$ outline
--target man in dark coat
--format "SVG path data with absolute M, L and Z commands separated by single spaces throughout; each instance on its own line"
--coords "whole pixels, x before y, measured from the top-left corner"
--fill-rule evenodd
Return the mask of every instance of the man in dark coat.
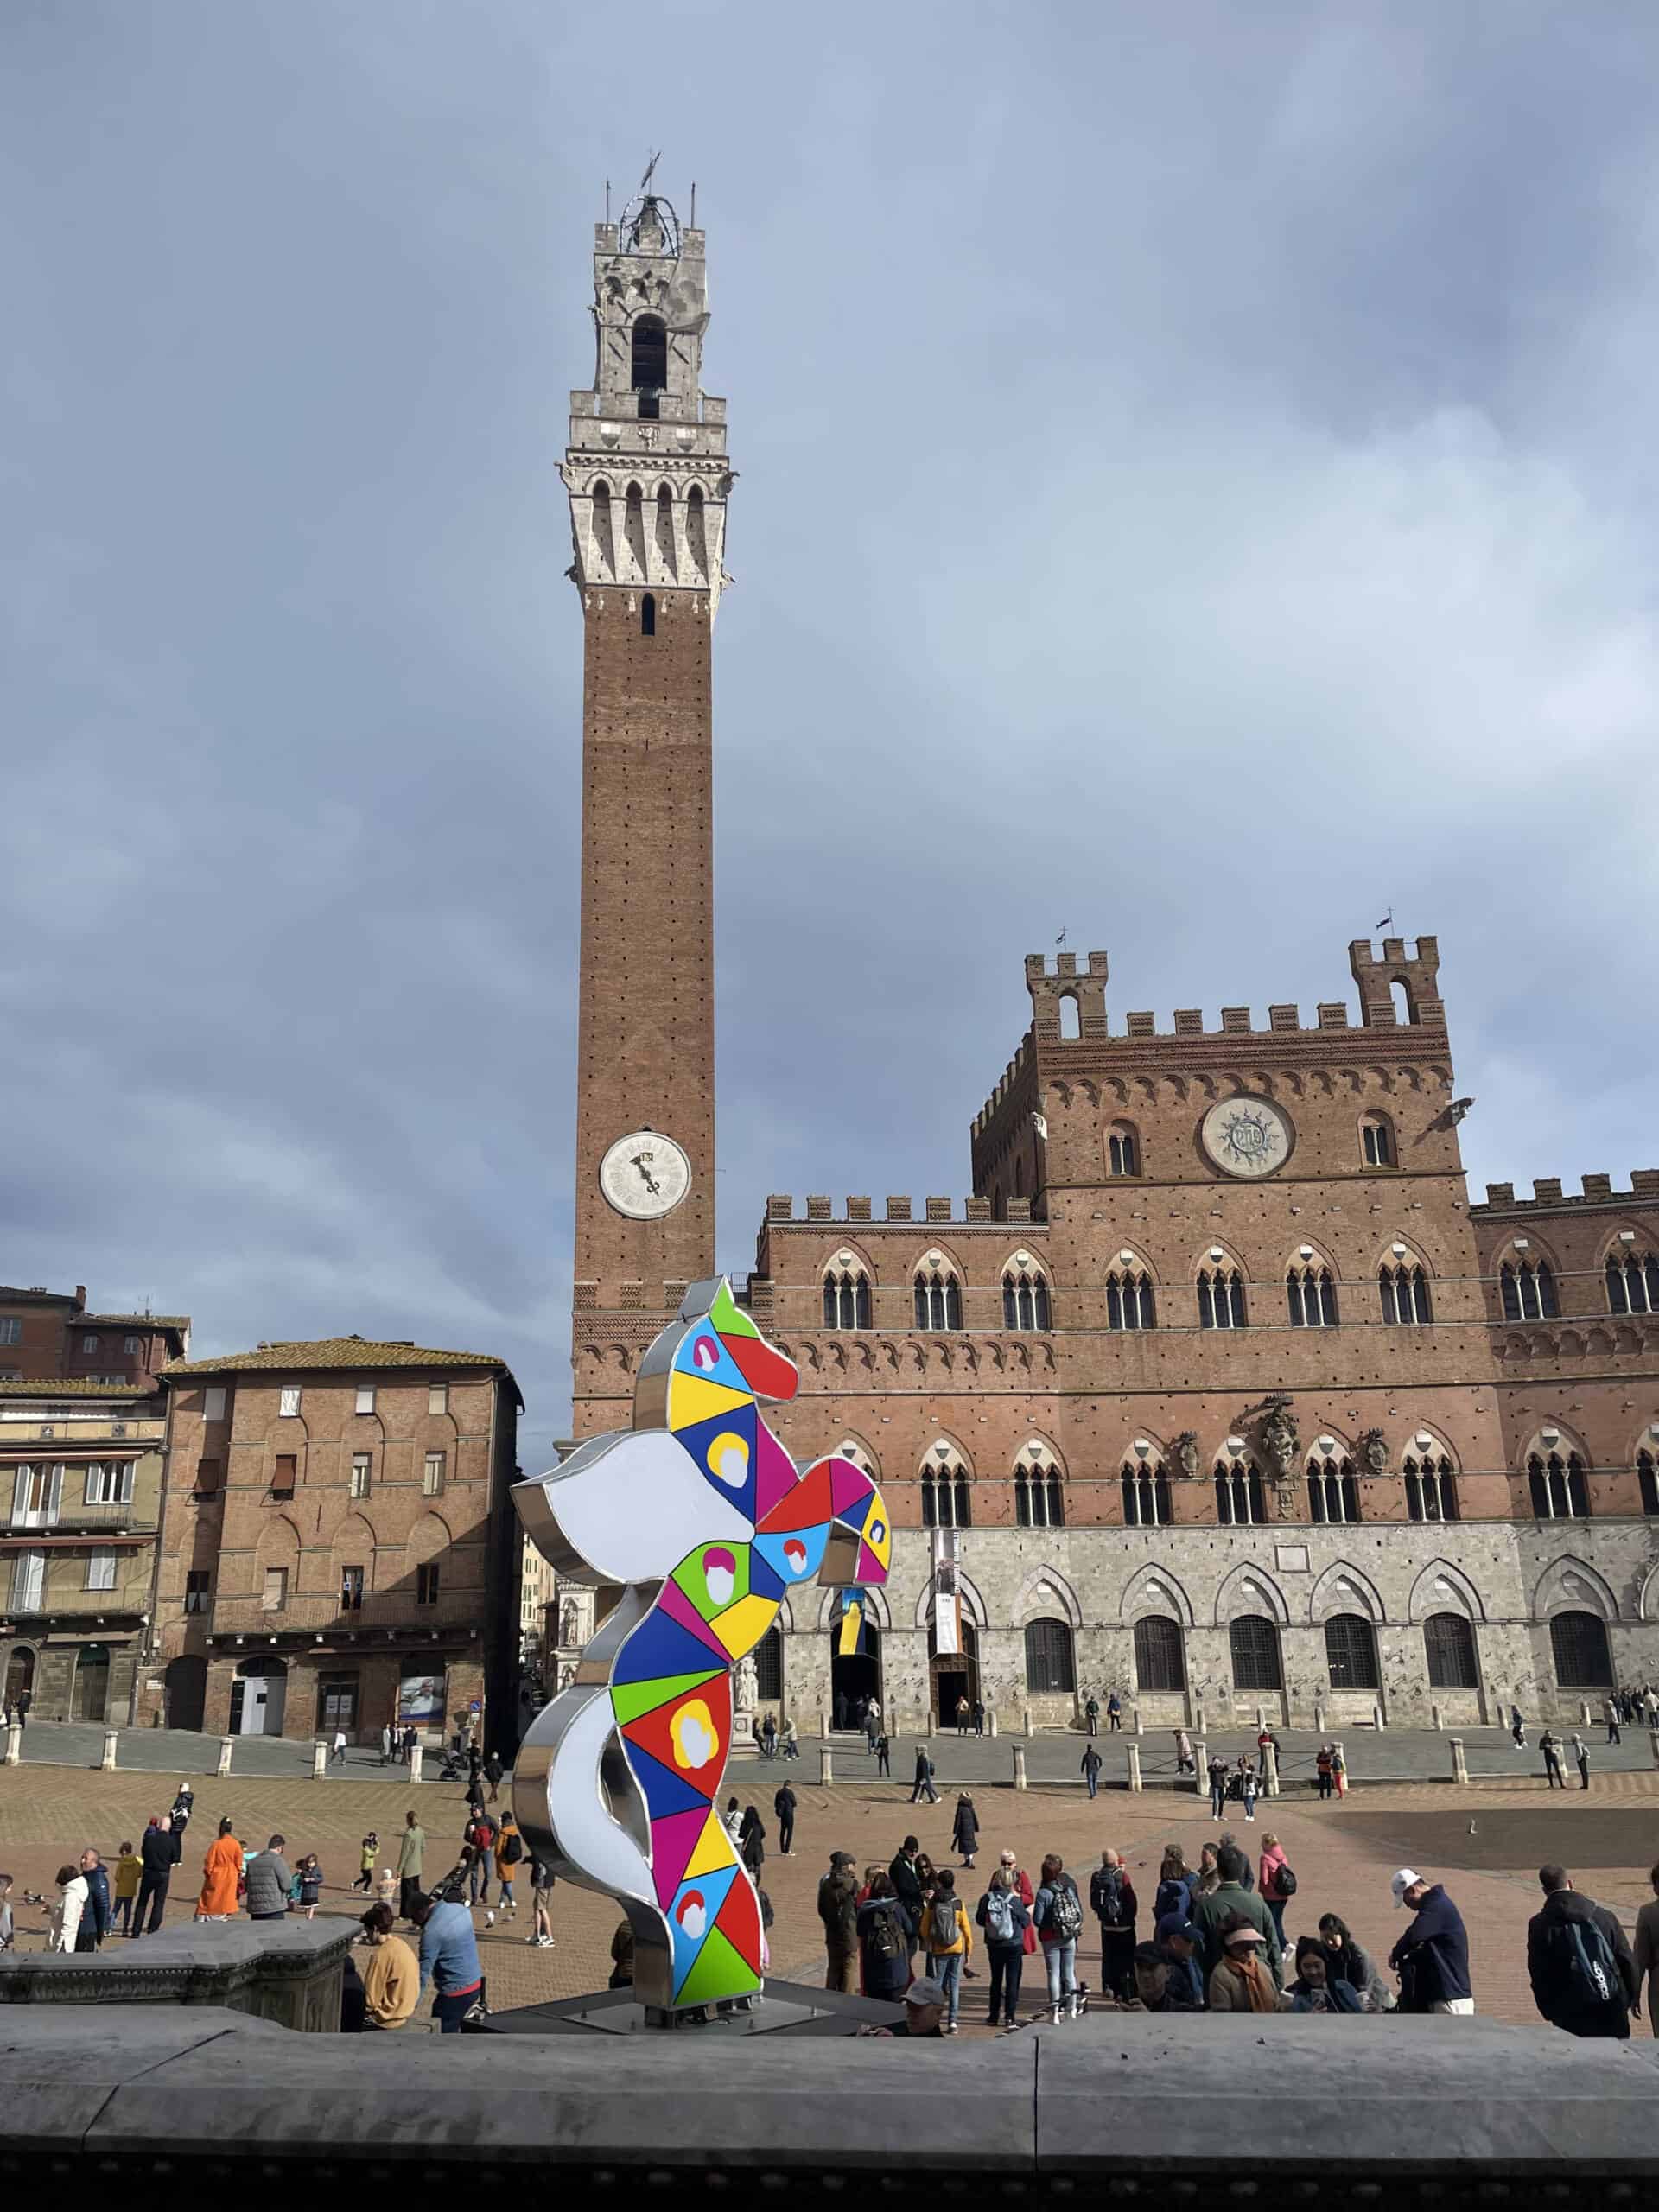
M 79 1868 L 87 1885 L 88 1902 L 77 1933 L 75 1949 L 79 1952 L 93 1952 L 100 1947 L 110 1925 L 112 1915 L 108 1876 L 97 1851 L 89 1847 L 81 1854 Z
M 162 1925 L 173 1868 L 178 1859 L 177 1846 L 182 1840 L 173 1833 L 170 1815 L 163 1815 L 156 1823 L 147 1827 L 140 1842 L 141 1877 L 137 1898 L 130 1925 L 130 1935 L 135 1937 L 158 1930 Z M 147 1907 L 150 1914 L 147 1929 L 143 1922 Z
M 1412 1869 L 1402 1868 L 1392 1877 L 1391 1888 L 1397 1904 L 1414 1912 L 1414 1919 L 1390 1952 L 1389 1963 L 1402 1979 L 1401 2010 L 1410 2012 L 1432 2012 L 1466 2016 L 1475 2013 L 1466 1930 L 1459 1912 L 1440 1884 L 1430 1884 Z
M 1100 1930 L 1103 1989 L 1109 1994 L 1127 1999 L 1133 1993 L 1133 1967 L 1136 1947 L 1137 1898 L 1121 1854 L 1107 1847 L 1090 1881 L 1090 1902 Z
M 855 1863 L 852 1853 L 840 1851 L 832 1853 L 830 1870 L 820 1881 L 817 1907 L 825 1931 L 827 1961 L 825 1988 L 844 1993 L 854 1992 L 857 1943 L 857 1882 L 853 1871 Z
M 779 1852 L 785 1856 L 791 1855 L 798 1799 L 786 1780 L 776 1792 L 774 1797 L 774 1812 L 779 1823 Z
M 1528 1925 L 1528 1967 L 1535 2002 L 1545 2020 L 1580 2037 L 1629 2038 L 1630 2013 L 1640 1999 L 1640 1980 L 1630 1948 L 1615 1914 L 1575 1891 L 1563 1867 L 1547 1864 L 1538 1872 L 1545 1904 Z
M 912 1931 L 909 1948 L 913 1957 L 917 1931 L 920 1928 L 925 1900 L 924 1891 L 918 1864 L 920 1846 L 916 1836 L 907 1834 L 888 1869 L 897 1898 L 904 1909 Z
M 1225 1841 L 1217 1851 L 1217 1866 L 1220 1879 L 1217 1890 L 1195 1899 L 1191 1918 L 1198 1929 L 1203 1949 L 1203 1969 L 1205 1986 L 1223 1956 L 1222 1929 L 1230 1916 L 1236 1914 L 1262 1935 L 1265 1957 L 1274 1984 L 1281 1983 L 1282 1948 L 1269 1909 L 1258 1895 L 1245 1887 L 1243 1879 L 1249 1865 L 1238 1846 Z
M 925 1746 L 918 1745 L 916 1753 L 914 1780 L 911 1802 L 914 1803 L 925 1798 L 926 1802 L 937 1803 L 939 1797 L 933 1783 L 934 1768 Z

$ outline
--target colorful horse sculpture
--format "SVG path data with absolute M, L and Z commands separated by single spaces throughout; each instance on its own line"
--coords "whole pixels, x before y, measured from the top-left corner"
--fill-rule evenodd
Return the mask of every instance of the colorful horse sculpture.
M 514 1811 L 531 1851 L 584 1885 L 619 1898 L 634 1930 L 634 1990 L 640 2002 L 668 2012 L 753 1995 L 761 1988 L 761 1924 L 757 1895 L 721 1818 L 718 1801 L 733 1730 L 732 1668 L 772 1627 L 789 1586 L 884 1583 L 891 1560 L 891 1529 L 880 1490 L 849 1458 L 824 1458 L 801 1472 L 761 1421 L 757 1401 L 791 1399 L 799 1378 L 717 1279 L 690 1287 L 676 1320 L 649 1347 L 637 1376 L 632 1428 L 589 1439 L 553 1472 L 515 1486 L 513 1496 L 526 1531 L 563 1577 L 626 1588 L 582 1655 L 575 1680 L 533 1721 L 515 1762 Z

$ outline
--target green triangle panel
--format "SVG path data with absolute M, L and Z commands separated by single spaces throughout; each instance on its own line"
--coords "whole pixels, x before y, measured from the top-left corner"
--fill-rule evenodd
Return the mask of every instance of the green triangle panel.
M 625 1725 L 725 1670 L 714 1666 L 699 1672 L 657 1678 L 644 1681 L 613 1685 L 611 1693 L 613 1709 L 619 1721 Z
M 689 2005 L 752 1993 L 761 1986 L 761 1975 L 747 1963 L 717 1926 L 709 1929 L 684 1980 L 674 1992 L 674 2003 Z

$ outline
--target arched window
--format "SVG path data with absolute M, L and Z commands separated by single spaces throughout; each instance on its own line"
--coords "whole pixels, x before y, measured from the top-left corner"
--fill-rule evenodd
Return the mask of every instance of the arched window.
M 1325 1630 L 1327 1666 L 1332 1690 L 1374 1690 L 1380 1685 L 1375 1632 L 1370 1621 L 1358 1614 L 1343 1613 L 1328 1618 Z
M 1278 1691 L 1283 1688 L 1280 1641 L 1276 1624 L 1266 1617 L 1249 1615 L 1235 1618 L 1229 1628 L 1233 1682 L 1236 1689 Z
M 1345 1457 L 1339 1459 L 1309 1461 L 1307 1474 L 1309 1518 L 1316 1524 L 1357 1522 L 1361 1518 L 1357 1483 L 1352 1462 Z
M 1248 1460 L 1218 1462 L 1214 1473 L 1217 1522 L 1223 1525 L 1255 1525 L 1266 1522 L 1264 1496 L 1260 1474 Z
M 1064 1487 L 1058 1469 L 1040 1445 L 1031 1445 L 1016 1465 L 1014 1475 L 1017 1526 L 1062 1528 L 1065 1524 Z
M 1387 1118 L 1380 1114 L 1365 1116 L 1361 1125 L 1362 1155 L 1364 1165 L 1374 1166 L 1390 1166 L 1395 1165 L 1395 1153 L 1391 1127 Z
M 1547 1261 L 1503 1262 L 1500 1270 L 1500 1289 L 1503 1317 L 1510 1320 L 1558 1318 L 1560 1311 L 1554 1276 Z
M 1621 1255 L 1610 1255 L 1605 1267 L 1609 1311 L 1614 1314 L 1659 1313 L 1659 1260 L 1651 1255 L 1641 1256 L 1632 1252 Z
M 1002 1278 L 1004 1323 L 1007 1330 L 1021 1332 L 1045 1332 L 1050 1328 L 1050 1302 L 1047 1281 L 1039 1268 L 1021 1269 L 1018 1272 L 1007 1271 Z
M 962 1325 L 961 1289 L 954 1271 L 937 1266 L 925 1266 L 914 1278 L 914 1302 L 915 1326 L 919 1330 L 935 1332 L 959 1330 Z
M 1470 1622 L 1460 1614 L 1441 1612 L 1427 1617 L 1423 1628 L 1429 1687 L 1436 1689 L 1472 1689 L 1479 1687 L 1475 1640 Z
M 1140 1691 L 1183 1691 L 1185 1687 L 1183 1634 L 1179 1622 L 1164 1615 L 1149 1615 L 1135 1623 L 1133 1642 L 1136 1686 Z
M 658 417 L 660 396 L 667 379 L 667 333 L 662 317 L 646 313 L 637 317 L 632 333 L 632 387 L 639 395 L 639 418 L 653 420 Z
M 642 598 L 640 613 L 641 634 L 645 637 L 654 637 L 656 631 L 656 601 L 653 594 L 646 593 Z
M 942 1456 L 937 1452 L 922 1469 L 922 1504 L 924 1526 L 931 1528 L 966 1528 L 971 1525 L 970 1487 L 965 1468 L 947 1449 Z
M 1389 1325 L 1426 1324 L 1432 1319 L 1427 1275 L 1421 1265 L 1409 1262 L 1393 1266 L 1384 1265 L 1379 1274 L 1383 1322 Z
M 1447 1456 L 1427 1453 L 1407 1456 L 1402 1465 L 1409 1519 L 1416 1522 L 1455 1522 L 1459 1518 L 1454 1467 Z
M 1642 1510 L 1647 1516 L 1659 1516 L 1659 1462 L 1653 1452 L 1644 1448 L 1637 1454 L 1637 1467 L 1639 1482 Z
M 1338 1325 L 1335 1283 L 1328 1268 L 1315 1263 L 1293 1266 L 1287 1272 L 1287 1283 L 1290 1325 L 1300 1327 L 1333 1327 Z
M 851 1269 L 844 1268 L 831 1269 L 823 1278 L 823 1320 L 825 1328 L 835 1330 L 868 1330 L 871 1325 L 871 1292 L 868 1276 L 861 1268 Z
M 1167 1526 L 1173 1521 L 1169 1479 L 1161 1465 L 1147 1466 L 1125 1461 L 1121 1474 L 1124 1525 L 1134 1527 Z
M 1237 1269 L 1224 1264 L 1201 1269 L 1197 1279 L 1198 1313 L 1202 1329 L 1236 1329 L 1246 1326 L 1243 1278 Z
M 1027 1688 L 1034 1692 L 1072 1692 L 1076 1687 L 1071 1630 L 1067 1623 L 1055 1618 L 1040 1618 L 1027 1624 L 1025 1632 Z
M 1576 1452 L 1570 1451 L 1564 1456 L 1554 1449 L 1545 1456 L 1535 1452 L 1529 1457 L 1528 1465 L 1533 1515 L 1539 1519 L 1581 1518 L 1590 1516 L 1583 1460 Z
M 1118 1122 L 1111 1125 L 1108 1132 L 1107 1148 L 1109 1173 L 1116 1177 L 1135 1177 L 1141 1173 L 1138 1137 L 1132 1125 L 1125 1122 Z
M 1598 1616 L 1586 1611 L 1568 1611 L 1555 1615 L 1549 1623 L 1555 1676 L 1560 1687 L 1601 1688 L 1611 1686 L 1614 1680 L 1605 1622 Z
M 1113 1270 L 1106 1278 L 1108 1327 L 1114 1330 L 1150 1330 L 1155 1325 L 1153 1284 L 1149 1276 L 1143 1271 L 1130 1266 Z
M 766 1632 L 755 1649 L 756 1681 L 757 1694 L 763 1702 L 774 1703 L 781 1701 L 783 1694 L 783 1645 L 779 1629 L 775 1623 Z
M 1075 993 L 1068 992 L 1061 995 L 1058 1004 L 1058 1028 L 1061 1040 L 1076 1040 L 1081 1038 L 1081 1020 L 1079 1005 Z

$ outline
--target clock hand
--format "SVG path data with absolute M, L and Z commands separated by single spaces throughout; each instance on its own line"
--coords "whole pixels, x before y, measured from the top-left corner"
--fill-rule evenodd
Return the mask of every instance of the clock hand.
M 650 1192 L 655 1194 L 660 1192 L 660 1185 L 652 1174 L 647 1163 L 653 1155 L 643 1153 L 633 1156 L 632 1163 L 638 1170 Z

